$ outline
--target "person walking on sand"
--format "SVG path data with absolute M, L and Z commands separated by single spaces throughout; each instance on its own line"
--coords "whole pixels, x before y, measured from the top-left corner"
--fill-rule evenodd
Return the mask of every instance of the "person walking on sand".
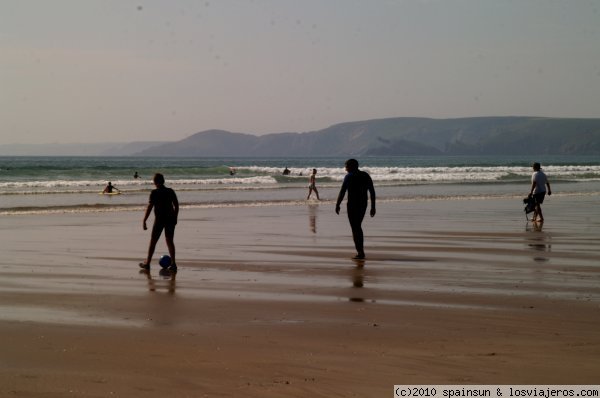
M 310 177 L 309 182 L 309 192 L 307 197 L 307 201 L 310 197 L 313 191 L 314 191 L 317 197 L 317 200 L 320 200 L 319 194 L 317 189 L 316 186 L 316 177 L 317 169 L 313 169 L 313 171 Z
M 542 212 L 541 204 L 543 203 L 546 193 L 550 196 L 552 194 L 550 184 L 545 173 L 541 171 L 541 167 L 540 163 L 536 162 L 532 165 L 534 172 L 531 178 L 532 183 L 530 192 L 529 196 L 533 197 L 535 204 L 534 212 L 532 220 L 534 222 L 544 222 L 544 218 Z
M 364 237 L 361 225 L 365 215 L 369 199 L 367 193 L 369 193 L 371 205 L 370 216 L 374 217 L 376 213 L 376 196 L 372 180 L 369 174 L 360 170 L 358 161 L 354 159 L 350 159 L 345 162 L 345 168 L 348 173 L 345 177 L 337 199 L 335 211 L 339 216 L 341 202 L 343 201 L 346 191 L 348 192 L 347 205 L 347 211 L 357 255 L 352 259 L 365 259 L 364 246 Z
M 173 189 L 165 187 L 165 180 L 163 174 L 157 173 L 153 176 L 153 181 L 156 187 L 150 194 L 149 201 L 143 220 L 143 229 L 147 230 L 146 221 L 154 208 L 155 219 L 151 234 L 147 257 L 145 261 L 139 264 L 142 269 L 149 270 L 152 257 L 157 243 L 163 230 L 165 231 L 165 238 L 171 260 L 171 265 L 167 268 L 173 272 L 177 271 L 175 256 L 174 234 L 179 212 L 179 205 L 177 197 Z

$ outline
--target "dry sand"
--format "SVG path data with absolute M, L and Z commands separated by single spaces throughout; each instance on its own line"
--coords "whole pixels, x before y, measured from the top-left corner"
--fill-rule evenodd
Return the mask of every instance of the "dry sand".
M 1 217 L 0 302 L 0 397 L 379 397 L 393 396 L 393 384 L 598 384 L 600 371 L 600 202 L 599 196 L 552 196 L 544 206 L 546 222 L 541 228 L 526 222 L 518 200 L 485 200 L 379 203 L 377 217 L 365 220 L 367 260 L 363 263 L 352 262 L 353 247 L 345 214 L 336 217 L 331 202 L 301 206 L 250 207 L 222 209 L 183 209 L 176 234 L 179 268 L 176 277 L 160 274 L 156 259 L 149 275 L 139 272 L 137 264 L 144 256 L 149 234 L 141 229 L 142 212 L 104 213 Z M 167 252 L 162 240 L 156 253 Z

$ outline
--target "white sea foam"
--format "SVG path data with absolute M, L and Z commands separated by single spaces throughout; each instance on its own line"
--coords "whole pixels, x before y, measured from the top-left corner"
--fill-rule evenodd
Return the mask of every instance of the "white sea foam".
M 478 166 L 476 167 L 365 167 L 361 169 L 367 171 L 375 182 L 383 182 L 388 183 L 425 182 L 429 183 L 446 182 L 488 182 L 515 179 L 519 180 L 528 179 L 533 171 L 528 167 L 488 167 Z M 237 169 L 253 175 L 246 176 L 240 175 L 214 178 L 176 178 L 169 180 L 166 184 L 181 187 L 231 187 L 242 186 L 253 187 L 299 183 L 305 183 L 310 175 L 310 168 L 302 169 L 292 167 L 290 176 L 283 177 L 281 168 L 250 166 Z M 101 189 L 107 184 L 107 180 L 83 180 L 49 179 L 32 181 L 22 180 L 0 182 L 0 190 L 4 193 L 49 193 L 58 191 L 65 192 L 93 192 Z M 545 170 L 550 179 L 600 180 L 600 166 L 548 166 Z M 113 185 L 120 189 L 146 190 L 153 187 L 150 180 L 117 179 L 112 181 Z M 347 172 L 342 168 L 319 168 L 316 177 L 322 181 L 327 180 L 335 182 L 342 181 Z
M 520 167 L 366 167 L 361 169 L 369 173 L 374 181 L 387 182 L 475 182 L 497 181 L 513 177 L 517 179 L 529 178 L 532 172 L 530 168 Z M 291 173 L 286 180 L 279 181 L 275 178 L 281 175 L 281 170 L 277 168 L 252 166 L 238 169 L 260 175 L 246 177 L 236 176 L 221 178 L 185 178 L 169 180 L 167 185 L 186 186 L 254 186 L 279 184 L 299 182 L 303 184 L 310 174 L 310 169 L 290 169 Z M 51 180 L 19 181 L 8 181 L 0 182 L 0 190 L 18 191 L 33 190 L 42 192 L 45 188 L 49 192 L 59 189 L 63 191 L 83 192 L 101 190 L 108 182 L 104 180 L 75 180 L 53 179 Z M 595 180 L 600 179 L 600 166 L 550 166 L 545 169 L 550 178 L 570 178 L 576 180 Z M 317 175 L 318 179 L 328 179 L 332 181 L 342 181 L 347 172 L 341 168 L 319 168 Z M 129 188 L 148 189 L 152 188 L 152 183 L 147 180 L 113 180 L 112 184 L 118 188 Z
M 17 189 L 38 188 L 42 189 L 69 188 L 81 188 L 92 187 L 101 189 L 106 186 L 107 181 L 101 180 L 38 180 L 34 181 L 16 181 L 0 182 L 0 189 Z M 254 177 L 227 178 L 213 179 L 176 179 L 168 181 L 167 185 L 171 184 L 182 185 L 239 185 L 262 184 L 273 184 L 277 183 L 275 178 L 268 176 L 258 176 Z M 124 180 L 113 180 L 112 185 L 118 188 L 123 187 L 141 187 L 153 188 L 152 181 Z
M 367 167 L 360 168 L 369 173 L 374 181 L 423 182 L 459 182 L 496 181 L 512 177 L 517 178 L 527 178 L 531 176 L 533 170 L 529 167 L 491 166 L 435 167 Z M 600 178 L 600 166 L 583 166 L 572 165 L 568 166 L 550 166 L 544 169 L 549 176 L 556 178 L 588 179 L 593 178 Z M 317 178 L 328 178 L 334 181 L 342 181 L 347 172 L 343 168 L 318 168 Z M 282 172 L 281 168 L 253 166 L 249 167 L 240 167 L 239 170 L 245 170 L 254 173 L 281 176 Z M 290 173 L 287 177 L 292 181 L 299 178 L 307 178 L 312 172 L 312 168 L 290 168 Z
M 240 185 L 263 184 L 276 184 L 277 180 L 270 176 L 256 176 L 254 177 L 233 177 L 229 178 L 209 179 L 184 179 L 170 180 L 171 184 L 175 185 Z

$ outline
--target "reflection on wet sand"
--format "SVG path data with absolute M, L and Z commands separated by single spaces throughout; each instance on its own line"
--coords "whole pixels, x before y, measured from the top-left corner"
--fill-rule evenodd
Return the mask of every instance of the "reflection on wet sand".
M 352 268 L 351 278 L 353 289 L 350 294 L 352 294 L 348 301 L 355 302 L 364 302 L 365 298 L 358 294 L 363 292 L 355 290 L 364 288 L 364 260 L 358 260 L 356 266 L 356 267 Z
M 175 294 L 176 286 L 176 273 L 172 272 L 167 269 L 162 269 L 158 272 L 162 279 L 157 280 L 153 278 L 150 271 L 146 270 L 140 270 L 140 274 L 146 275 L 148 286 L 148 291 L 153 292 L 163 291 L 169 294 Z
M 309 216 L 309 227 L 312 233 L 316 233 L 316 221 L 317 215 L 318 205 L 312 204 L 308 206 Z
M 533 260 L 537 262 L 546 262 L 550 259 L 543 255 L 543 252 L 550 252 L 552 247 L 550 241 L 550 237 L 547 233 L 543 232 L 543 222 L 539 222 L 541 223 L 526 224 L 526 230 L 529 234 L 526 240 L 528 241 L 527 246 L 533 250 L 537 252 L 542 252 L 534 256 Z

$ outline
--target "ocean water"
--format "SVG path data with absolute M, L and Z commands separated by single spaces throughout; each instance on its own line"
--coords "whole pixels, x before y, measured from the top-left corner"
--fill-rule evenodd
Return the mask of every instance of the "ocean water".
M 136 210 L 146 206 L 149 192 L 154 188 L 151 179 L 155 172 L 163 173 L 167 181 L 166 185 L 175 189 L 183 207 L 267 206 L 306 204 L 308 178 L 313 168 L 317 169 L 317 186 L 323 200 L 335 200 L 345 173 L 343 158 L 241 158 L 208 158 L 68 157 L 0 157 L 0 216 L 64 212 L 99 212 Z M 555 194 L 570 195 L 600 195 L 600 159 L 589 157 L 550 156 L 533 159 L 518 157 L 486 157 L 462 156 L 458 157 L 378 157 L 359 159 L 361 169 L 370 173 L 376 188 L 378 200 L 392 201 L 411 200 L 459 200 L 490 197 L 522 197 L 529 191 L 532 161 L 539 161 L 550 180 Z M 122 195 L 108 196 L 99 194 L 108 181 L 121 190 Z M 292 172 L 286 176 L 281 173 L 286 166 Z M 137 171 L 141 178 L 132 178 Z M 230 174 L 231 167 L 235 169 L 235 175 Z

